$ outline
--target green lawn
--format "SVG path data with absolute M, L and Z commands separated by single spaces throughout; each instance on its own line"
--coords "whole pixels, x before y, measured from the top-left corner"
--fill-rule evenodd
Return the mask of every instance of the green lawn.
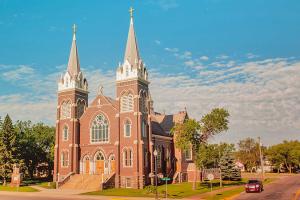
M 0 185 L 0 191 L 4 191 L 19 192 L 38 192 L 38 190 L 28 186 L 22 186 L 18 188 L 15 187 L 5 186 Z
M 205 182 L 200 185 L 198 182 L 196 190 L 192 190 L 192 183 L 173 184 L 169 184 L 167 189 L 168 191 L 168 197 L 171 198 L 182 198 L 208 192 L 210 191 L 210 184 Z M 150 192 L 149 188 L 139 189 L 126 189 L 122 188 L 116 189 L 107 189 L 102 191 L 98 191 L 86 193 L 83 194 L 88 195 L 93 195 L 114 196 L 121 196 L 142 197 L 154 197 L 155 195 L 154 187 L 152 187 Z M 227 187 L 235 185 L 240 185 L 245 183 L 245 179 L 241 181 L 228 181 L 223 183 L 224 186 Z M 165 193 L 165 185 L 160 185 L 162 186 L 158 186 L 158 193 L 160 197 L 164 197 Z M 220 189 L 218 181 L 214 181 L 213 184 L 213 190 L 215 190 Z
M 42 182 L 37 185 L 46 189 L 55 189 L 56 187 L 56 183 L 54 182 Z

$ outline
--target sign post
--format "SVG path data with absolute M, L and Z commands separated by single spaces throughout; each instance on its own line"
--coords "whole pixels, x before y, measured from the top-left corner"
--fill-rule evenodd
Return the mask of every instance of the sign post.
M 168 177 L 164 177 L 162 178 L 161 179 L 161 180 L 166 181 L 166 185 L 165 183 L 166 187 L 166 192 L 165 196 L 166 200 L 167 200 L 167 182 L 170 180 L 172 179 Z
M 208 173 L 207 178 L 210 182 L 210 183 L 211 193 L 212 191 L 212 180 L 214 179 L 214 175 L 213 174 L 209 174 Z

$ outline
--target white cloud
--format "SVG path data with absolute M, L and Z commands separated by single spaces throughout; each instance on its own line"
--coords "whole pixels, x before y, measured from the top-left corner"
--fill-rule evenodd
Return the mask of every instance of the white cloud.
M 9 70 L 2 73 L 2 77 L 7 80 L 13 81 L 22 79 L 27 77 L 33 75 L 34 71 L 35 70 L 31 67 L 26 65 L 21 65 L 16 67 L 12 66 L 8 68 L 13 68 Z
M 258 58 L 259 56 L 252 53 L 247 53 L 246 56 L 248 59 Z
M 198 59 L 205 61 L 209 60 L 209 57 L 207 56 L 202 56 Z
M 228 59 L 230 57 L 226 55 L 220 55 L 215 58 L 223 60 L 225 59 Z
M 161 41 L 157 40 L 153 41 L 156 43 L 154 44 L 160 45 L 161 43 Z
M 171 52 L 175 53 L 173 52 L 178 52 L 180 50 L 177 48 L 171 48 L 167 47 L 166 46 L 165 51 Z
M 199 73 L 191 75 L 185 74 L 166 74 L 156 70 L 150 71 L 150 83 L 151 94 L 154 100 L 154 105 L 157 111 L 165 111 L 168 113 L 174 113 L 187 107 L 190 116 L 199 120 L 206 113 L 215 107 L 224 107 L 229 110 L 231 115 L 230 120 L 230 130 L 226 133 L 217 137 L 212 141 L 216 142 L 220 141 L 235 142 L 246 137 L 254 137 L 261 136 L 264 144 L 270 144 L 278 142 L 284 139 L 300 139 L 298 130 L 300 129 L 300 79 L 299 75 L 300 71 L 300 61 L 293 60 L 282 58 L 275 58 L 273 59 L 266 59 L 253 62 L 242 62 L 232 61 L 229 66 L 215 69 L 211 69 L 207 66 L 198 65 L 189 60 L 185 63 L 193 68 L 199 67 Z M 0 96 L 0 116 L 10 113 L 14 120 L 21 119 L 25 120 L 42 121 L 54 124 L 55 120 L 56 93 L 58 72 L 44 76 L 42 81 L 39 74 L 34 74 L 28 81 L 28 86 L 35 92 L 31 94 L 21 93 Z M 91 103 L 96 94 L 97 88 L 100 84 L 104 85 L 104 94 L 114 97 L 115 85 L 115 71 L 101 71 L 97 68 L 90 67 L 85 69 L 84 73 L 88 79 L 90 90 L 89 101 Z

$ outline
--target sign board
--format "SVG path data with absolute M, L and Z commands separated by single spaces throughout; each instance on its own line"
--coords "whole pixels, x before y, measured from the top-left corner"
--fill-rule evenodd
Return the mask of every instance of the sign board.
M 168 181 L 172 179 L 168 177 L 164 177 L 162 178 L 161 179 L 161 180 L 166 181 Z
M 210 181 L 214 180 L 214 175 L 212 174 L 208 174 L 207 177 L 208 180 Z
M 203 169 L 202 173 L 202 177 L 203 179 L 207 179 L 208 174 L 212 174 L 214 175 L 214 179 L 220 179 L 220 174 L 221 176 L 220 171 L 220 169 L 218 168 L 212 168 L 208 169 Z

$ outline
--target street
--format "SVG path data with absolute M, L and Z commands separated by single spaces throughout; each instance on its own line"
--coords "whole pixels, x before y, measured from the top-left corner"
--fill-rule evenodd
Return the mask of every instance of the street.
M 297 176 L 291 176 L 285 177 L 275 182 L 268 185 L 264 186 L 264 191 L 260 193 L 247 193 L 243 192 L 241 195 L 234 199 L 235 200 L 286 200 L 291 200 L 294 196 L 295 193 L 299 190 L 300 190 L 300 175 L 295 175 Z M 300 197 L 297 198 L 300 200 Z

